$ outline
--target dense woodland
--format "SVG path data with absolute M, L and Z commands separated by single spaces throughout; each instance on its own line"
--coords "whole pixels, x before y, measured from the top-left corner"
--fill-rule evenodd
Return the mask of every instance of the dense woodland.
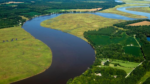
M 131 21 L 125 22 L 118 24 L 114 24 L 114 26 L 121 27 L 125 29 L 128 29 L 128 31 L 126 32 L 129 36 L 130 35 L 136 34 L 136 37 L 140 38 L 140 42 L 142 43 L 142 49 L 144 53 L 146 59 L 149 60 L 150 60 L 150 55 L 149 57 L 150 53 L 149 51 L 150 49 L 150 42 L 147 41 L 147 37 L 150 36 L 150 26 L 128 26 L 126 25 L 130 24 L 143 21 L 150 21 L 150 20 L 134 20 L 136 21 Z
M 145 21 L 145 20 L 134 20 L 136 21 L 129 21 L 122 23 L 114 24 L 114 26 L 121 27 L 125 29 L 123 30 L 118 30 L 118 29 L 114 27 L 110 27 L 104 28 L 97 30 L 88 31 L 84 33 L 85 38 L 86 38 L 96 51 L 96 59 L 93 65 L 81 75 L 72 79 L 71 79 L 66 83 L 69 84 L 137 84 L 137 83 L 146 73 L 146 72 L 150 71 L 150 58 L 149 54 L 150 42 L 147 41 L 146 36 L 149 36 L 150 32 L 148 28 L 149 27 L 150 29 L 150 26 L 126 26 L 129 24 L 138 22 Z M 124 51 L 122 43 L 110 43 L 109 45 L 105 45 L 101 44 L 101 45 L 96 42 L 99 40 L 93 40 L 93 38 L 99 39 L 98 38 L 98 37 L 103 36 L 109 36 L 109 39 L 118 38 L 119 38 L 123 37 L 123 33 L 125 33 L 129 36 L 132 36 L 136 34 L 136 38 L 139 38 L 140 43 L 142 44 L 142 49 L 140 50 L 144 52 L 143 53 L 144 56 L 141 56 L 137 57 L 133 55 L 124 53 L 126 51 Z M 127 78 L 125 78 L 126 74 L 126 72 L 124 72 L 124 70 L 108 67 L 109 63 L 105 64 L 106 67 L 99 67 L 97 66 L 101 66 L 101 60 L 99 60 L 103 58 L 118 59 L 129 61 L 138 62 L 143 62 L 143 63 L 135 68 Z M 149 78 L 142 84 L 149 84 L 150 78 Z M 101 73 L 101 76 L 94 75 L 92 74 L 97 74 L 95 73 Z M 102 72 L 104 71 L 108 72 L 106 73 Z M 119 73 L 115 73 L 116 70 Z M 114 33 L 115 31 L 119 31 L 115 33 Z M 147 21 L 149 21 L 150 20 L 146 20 Z M 145 56 L 145 58 L 143 57 Z M 115 77 L 116 76 L 118 77 Z
M 9 1 L 11 0 L 1 0 L 0 3 L 1 3 L 0 8 L 0 28 L 4 28 L 20 25 L 24 22 L 26 21 L 20 17 L 23 16 L 24 16 L 30 19 L 36 15 L 51 14 L 49 13 L 52 13 L 45 10 L 62 9 L 86 9 L 97 8 L 101 8 L 105 9 L 116 6 L 117 5 L 121 4 L 122 3 L 117 3 L 113 0 L 96 0 L 99 1 L 104 1 L 104 3 L 99 3 L 93 2 L 95 3 L 83 2 L 84 1 L 89 1 L 91 0 L 86 0 L 80 1 L 82 0 L 55 0 L 55 1 L 54 3 L 54 0 L 42 0 L 43 1 L 35 0 L 31 0 L 36 2 L 32 2 L 29 0 L 12 0 L 15 1 L 20 1 L 18 2 L 22 1 L 26 3 L 16 4 L 1 4 Z M 61 3 L 57 3 L 56 1 L 58 1 Z M 49 2 L 53 1 L 52 3 Z M 61 12 L 60 10 L 59 12 Z

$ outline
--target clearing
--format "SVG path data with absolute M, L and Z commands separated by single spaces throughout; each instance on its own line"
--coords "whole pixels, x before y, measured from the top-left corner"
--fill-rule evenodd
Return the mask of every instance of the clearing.
M 134 24 L 129 24 L 129 26 L 141 26 L 146 25 L 150 25 L 150 22 L 148 21 L 141 21 L 143 22 L 132 23 Z
M 120 60 L 113 59 L 109 59 L 109 65 L 109 66 L 100 65 L 102 66 L 100 67 L 111 67 L 124 70 L 127 74 L 131 72 L 134 68 L 138 66 L 140 63 L 132 62 Z M 100 59 L 102 62 L 103 63 L 107 61 L 108 59 L 102 58 L 104 59 Z M 116 63 L 116 67 L 115 65 Z

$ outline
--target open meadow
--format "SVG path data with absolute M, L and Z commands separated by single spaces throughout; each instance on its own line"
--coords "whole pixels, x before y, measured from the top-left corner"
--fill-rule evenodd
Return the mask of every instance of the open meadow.
M 134 6 L 139 6 L 139 3 L 138 5 L 136 4 L 125 4 L 121 5 L 118 5 L 113 8 L 106 9 L 99 12 L 107 13 L 111 13 L 120 15 L 132 18 L 148 18 L 144 16 L 136 15 L 132 14 L 120 11 L 117 10 L 117 8 L 121 7 Z
M 144 12 L 150 13 L 150 8 L 148 7 L 139 7 L 135 8 L 127 8 L 127 10 L 135 11 Z
M 48 20 L 43 21 L 41 24 L 41 26 L 54 29 L 61 30 L 61 31 L 69 33 L 74 35 L 85 40 L 84 36 L 83 38 L 83 34 L 85 31 L 92 30 L 97 30 L 97 29 L 109 26 L 111 26 L 115 23 L 124 22 L 124 20 L 111 19 L 102 17 L 100 16 L 89 14 L 64 14 L 62 15 L 61 15 L 55 18 Z
M 1 53 L 0 58 L 1 58 L 0 61 L 0 84 L 8 84 L 22 79 L 27 78 L 40 73 L 44 71 L 49 68 L 52 62 L 52 53 L 49 47 L 42 42 L 40 40 L 36 39 L 24 30 L 20 27 L 22 26 L 17 26 L 19 27 L 15 27 L 0 29 L 0 55 Z
M 149 0 L 120 0 L 126 3 L 142 3 L 149 4 L 150 3 Z
M 102 66 L 100 67 L 111 67 L 124 70 L 127 74 L 131 72 L 134 68 L 140 64 L 141 63 L 138 63 L 126 61 L 113 59 L 109 59 L 109 66 L 100 65 Z M 107 59 L 100 59 L 102 62 L 103 63 L 107 61 Z M 115 65 L 116 64 L 118 65 Z
M 143 22 L 132 23 L 134 24 L 129 24 L 129 26 L 141 26 L 148 25 L 146 26 L 150 25 L 150 22 L 148 21 L 141 21 Z

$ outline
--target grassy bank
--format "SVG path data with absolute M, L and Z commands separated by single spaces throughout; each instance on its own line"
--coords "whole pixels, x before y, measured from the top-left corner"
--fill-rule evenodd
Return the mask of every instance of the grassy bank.
M 116 14 L 120 15 L 132 18 L 148 18 L 144 16 L 136 15 L 132 14 L 123 12 L 117 10 L 117 8 L 121 7 L 132 6 L 140 6 L 136 4 L 125 4 L 123 5 L 118 5 L 113 8 L 110 8 L 99 12 L 110 13 Z
M 127 8 L 127 10 L 135 11 L 144 12 L 150 13 L 150 8 L 148 7 L 139 7 L 135 8 Z
M 150 2 L 147 0 L 148 1 L 144 0 L 120 0 L 126 3 L 144 3 L 149 4 Z
M 42 72 L 46 70 L 51 65 L 52 61 L 52 53 L 48 46 L 43 43 L 40 41 L 36 39 L 20 27 L 15 27 L 11 28 L 5 28 L 0 30 L 0 66 L 0 84 L 6 84 L 20 80 L 37 74 Z
M 112 26 L 114 23 L 123 22 L 124 20 L 111 19 L 102 17 L 100 16 L 89 14 L 65 14 L 61 15 L 55 18 L 48 20 L 43 21 L 41 24 L 41 26 L 54 29 L 61 30 L 61 31 L 69 33 L 79 37 L 85 40 L 85 37 L 84 39 L 83 34 L 85 31 L 98 29 L 101 28 L 109 26 Z
M 53 12 L 51 13 L 55 12 L 53 13 L 62 12 L 66 12 L 64 11 L 70 12 L 74 11 L 79 12 L 89 12 L 98 11 L 102 9 L 103 8 L 95 8 L 91 9 L 54 9 L 44 10 L 47 12 Z

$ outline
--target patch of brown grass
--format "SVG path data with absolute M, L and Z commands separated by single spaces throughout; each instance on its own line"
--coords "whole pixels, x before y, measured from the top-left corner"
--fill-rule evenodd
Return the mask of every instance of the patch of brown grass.
M 148 21 L 144 21 L 140 22 L 127 25 L 129 26 L 141 26 L 146 25 L 150 25 L 150 22 Z

